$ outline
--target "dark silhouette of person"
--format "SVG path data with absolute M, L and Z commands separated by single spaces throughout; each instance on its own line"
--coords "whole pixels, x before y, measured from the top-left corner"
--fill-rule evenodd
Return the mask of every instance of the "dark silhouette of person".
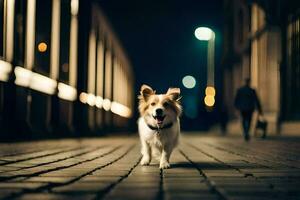
M 253 113 L 256 109 L 262 115 L 262 111 L 258 96 L 257 95 L 255 90 L 250 87 L 250 80 L 248 77 L 245 81 L 245 85 L 238 89 L 235 99 L 235 103 L 234 101 L 235 106 L 240 112 L 242 119 L 242 125 L 244 134 L 244 138 L 247 142 L 250 138 L 249 131 L 251 123 Z

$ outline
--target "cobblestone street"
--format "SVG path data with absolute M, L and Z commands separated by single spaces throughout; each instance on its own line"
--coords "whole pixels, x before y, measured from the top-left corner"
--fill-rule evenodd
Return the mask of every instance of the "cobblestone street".
M 150 166 L 140 166 L 139 162 L 141 158 L 138 137 L 119 137 L 75 140 L 70 139 L 17 143 L 2 143 L 0 149 L 1 156 L 0 163 L 0 199 L 22 199 L 26 200 L 45 199 L 190 199 L 300 199 L 300 156 L 299 139 L 284 138 L 280 139 L 275 138 L 266 140 L 254 139 L 247 143 L 240 138 L 234 137 L 200 136 L 188 135 L 182 137 L 181 143 L 171 156 L 171 169 L 159 170 L 157 163 L 152 162 Z

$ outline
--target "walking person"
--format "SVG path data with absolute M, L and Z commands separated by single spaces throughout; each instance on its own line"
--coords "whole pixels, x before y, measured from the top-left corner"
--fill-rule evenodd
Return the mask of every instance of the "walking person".
M 245 85 L 238 89 L 235 99 L 235 103 L 234 101 L 235 106 L 239 111 L 241 115 L 242 119 L 242 123 L 244 138 L 247 142 L 250 138 L 249 132 L 253 113 L 257 109 L 260 115 L 261 113 L 262 115 L 262 111 L 260 103 L 257 95 L 255 90 L 254 89 L 250 87 L 250 80 L 248 77 L 245 81 Z

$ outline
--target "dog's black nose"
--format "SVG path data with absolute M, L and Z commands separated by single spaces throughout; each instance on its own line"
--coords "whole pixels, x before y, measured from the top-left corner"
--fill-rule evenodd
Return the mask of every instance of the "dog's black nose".
M 162 116 L 163 112 L 164 111 L 160 108 L 156 109 L 156 115 L 158 116 Z

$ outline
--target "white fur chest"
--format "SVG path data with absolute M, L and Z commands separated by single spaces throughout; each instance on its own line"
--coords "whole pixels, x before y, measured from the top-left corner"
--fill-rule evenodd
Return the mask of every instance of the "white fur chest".
M 175 145 L 173 146 L 176 146 L 178 138 L 179 132 L 179 122 L 177 122 L 171 127 L 167 129 L 158 130 L 160 131 L 150 129 L 143 118 L 139 118 L 138 123 L 139 133 L 140 135 L 140 139 L 145 141 L 151 145 L 151 146 L 155 145 L 153 146 L 159 147 L 159 148 L 168 143 L 171 143 Z

